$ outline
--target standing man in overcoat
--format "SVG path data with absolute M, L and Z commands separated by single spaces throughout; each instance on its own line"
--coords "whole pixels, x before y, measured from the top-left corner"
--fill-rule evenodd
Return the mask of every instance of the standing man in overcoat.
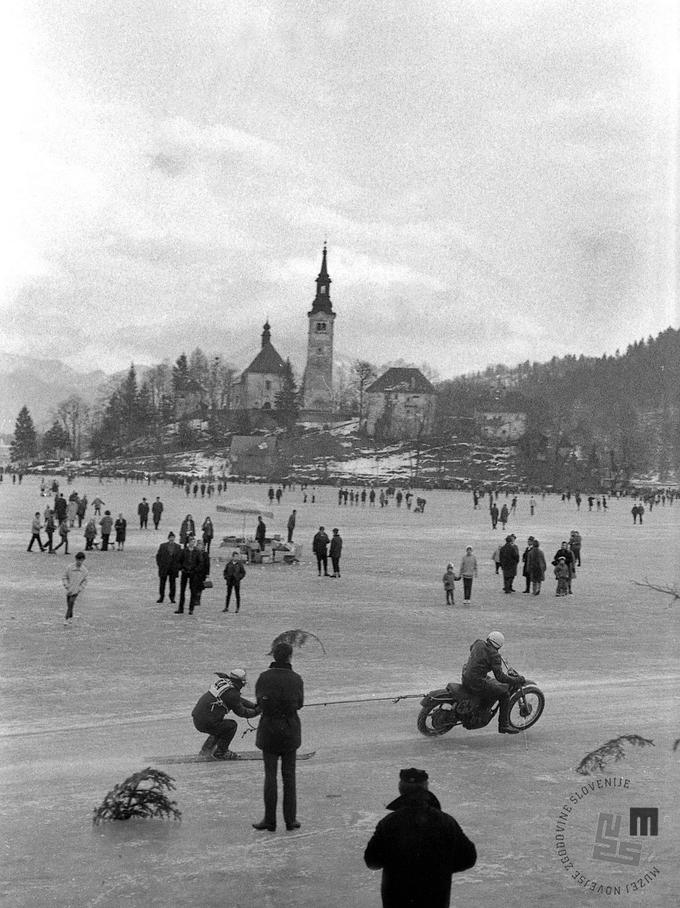
M 321 577 L 321 569 L 323 569 L 324 576 L 330 576 L 328 573 L 328 561 L 327 548 L 330 541 L 324 526 L 320 526 L 318 532 L 314 535 L 313 540 L 312 548 L 317 560 L 318 573 Z
M 160 545 L 156 555 L 156 562 L 158 567 L 159 581 L 159 594 L 158 603 L 163 603 L 165 594 L 166 582 L 169 582 L 169 597 L 171 603 L 175 603 L 176 589 L 176 580 L 182 564 L 182 548 L 175 542 L 175 533 L 171 532 L 168 535 L 168 540 Z
M 256 746 L 263 752 L 264 772 L 264 819 L 252 826 L 259 830 L 276 831 L 277 785 L 278 762 L 280 757 L 283 788 L 283 816 L 287 831 L 301 828 L 297 818 L 296 781 L 296 752 L 301 744 L 301 726 L 298 714 L 304 703 L 303 679 L 291 669 L 292 647 L 287 643 L 277 643 L 272 650 L 273 661 L 268 669 L 259 676 L 255 686 L 256 702 L 262 713 L 256 736 Z

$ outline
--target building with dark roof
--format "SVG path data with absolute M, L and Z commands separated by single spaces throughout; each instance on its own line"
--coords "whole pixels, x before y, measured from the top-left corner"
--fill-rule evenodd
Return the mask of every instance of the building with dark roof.
M 418 368 L 394 367 L 389 369 L 373 382 L 365 391 L 366 411 L 365 426 L 368 436 L 378 435 L 386 439 L 407 439 L 429 434 L 433 427 L 436 397 L 436 390 Z
M 271 328 L 267 320 L 263 327 L 261 349 L 247 368 L 243 371 L 237 384 L 236 396 L 238 409 L 276 409 L 276 397 L 280 393 L 285 366 L 284 361 L 271 343 Z

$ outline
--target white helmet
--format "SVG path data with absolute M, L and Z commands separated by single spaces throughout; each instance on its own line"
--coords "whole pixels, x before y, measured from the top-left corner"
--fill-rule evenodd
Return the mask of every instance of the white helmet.
M 490 643 L 498 650 L 504 645 L 505 640 L 504 635 L 500 632 L 496 631 L 492 631 L 487 637 L 487 642 Z
M 230 671 L 228 674 L 229 679 L 238 683 L 242 686 L 246 685 L 247 681 L 246 676 L 246 670 L 238 668 Z

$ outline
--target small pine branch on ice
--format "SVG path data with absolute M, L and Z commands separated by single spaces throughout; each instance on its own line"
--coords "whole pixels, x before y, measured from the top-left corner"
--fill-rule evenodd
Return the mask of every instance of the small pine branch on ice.
M 294 647 L 300 647 L 306 643 L 311 638 L 320 644 L 323 654 L 327 654 L 325 648 L 321 640 L 315 634 L 299 629 L 294 629 L 282 633 L 273 640 L 270 650 L 269 655 L 272 655 L 274 647 L 280 643 L 286 643 Z
M 97 824 L 104 820 L 127 820 L 131 818 L 154 818 L 159 817 L 163 819 L 171 817 L 176 820 L 181 820 L 181 813 L 175 801 L 170 801 L 163 790 L 175 790 L 174 779 L 163 772 L 149 767 L 132 775 L 108 792 L 101 805 L 94 810 L 93 823 Z
M 625 757 L 624 743 L 639 747 L 654 746 L 653 741 L 634 734 L 632 735 L 624 735 L 609 741 L 583 758 L 576 769 L 578 773 L 588 775 L 594 772 L 604 771 L 606 764 L 610 761 L 618 762 Z

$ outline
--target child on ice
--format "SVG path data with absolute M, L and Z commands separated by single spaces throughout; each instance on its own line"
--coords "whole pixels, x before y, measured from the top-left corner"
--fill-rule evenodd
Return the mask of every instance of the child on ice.
M 570 576 L 570 569 L 566 562 L 566 558 L 562 556 L 559 558 L 557 563 L 554 568 L 554 574 L 557 580 L 556 596 L 566 596 L 568 593 L 568 587 Z
M 443 582 L 446 595 L 446 605 L 454 605 L 454 581 L 460 579 L 460 576 L 455 575 L 454 569 L 452 563 L 447 563 L 446 572 L 443 576 Z

